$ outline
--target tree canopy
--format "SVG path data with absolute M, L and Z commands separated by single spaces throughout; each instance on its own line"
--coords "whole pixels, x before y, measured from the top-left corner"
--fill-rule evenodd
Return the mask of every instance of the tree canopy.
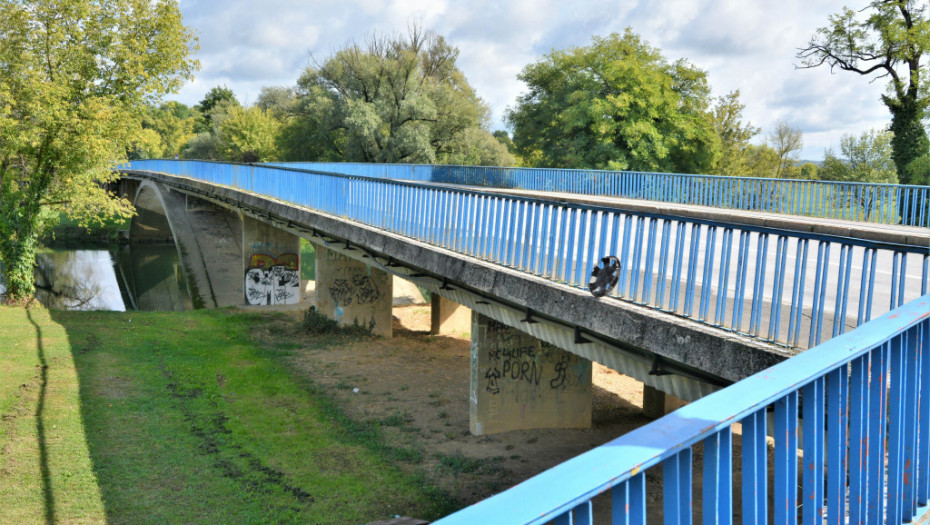
M 231 106 L 223 121 L 218 124 L 219 154 L 225 158 L 239 162 L 255 162 L 277 160 L 277 149 L 276 142 L 280 123 L 268 112 L 256 106 L 245 109 L 239 106 Z
M 919 184 L 925 175 L 921 170 L 910 168 L 910 164 L 930 153 L 930 141 L 922 124 L 928 104 L 927 85 L 921 61 L 930 48 L 930 21 L 924 2 L 913 0 L 875 0 L 859 12 L 845 7 L 840 13 L 830 16 L 828 25 L 819 29 L 807 45 L 798 55 L 804 68 L 824 66 L 869 77 L 888 80 L 888 89 L 881 99 L 891 113 L 892 157 L 904 184 Z
M 714 173 L 727 176 L 747 176 L 751 142 L 760 130 L 747 122 L 744 124 L 742 112 L 745 107 L 739 100 L 740 91 L 736 90 L 718 98 L 713 110 L 713 123 L 715 131 L 720 142 L 720 153 Z
M 371 35 L 362 43 L 351 43 L 324 60 L 308 67 L 298 80 L 293 111 L 281 144 L 285 158 L 296 160 L 336 160 L 374 162 L 513 164 L 513 156 L 484 129 L 490 110 L 476 94 L 456 65 L 458 50 L 437 34 L 413 26 L 406 35 L 387 36 Z
M 241 106 L 233 91 L 224 85 L 211 88 L 205 95 L 203 99 L 193 108 L 199 112 L 200 118 L 195 131 L 199 133 L 211 131 L 213 125 L 216 124 L 212 114 L 216 111 L 224 112 L 226 107 L 233 106 Z
M 803 147 L 803 133 L 799 128 L 793 127 L 785 121 L 778 121 L 775 126 L 775 129 L 766 136 L 767 145 L 773 149 L 777 156 L 778 160 L 773 173 L 771 177 L 778 178 L 794 178 L 792 176 L 799 159 L 800 152 Z
M 158 107 L 151 106 L 144 110 L 142 120 L 143 129 L 130 153 L 130 158 L 137 159 L 175 157 L 180 154 L 181 150 L 194 136 L 198 113 L 185 105 L 175 101 L 169 101 Z
M 528 86 L 528 92 L 520 96 L 507 115 L 518 150 L 530 164 L 569 168 L 591 168 L 683 172 L 709 172 L 715 164 L 720 148 L 710 108 L 710 91 L 705 72 L 682 60 L 668 62 L 659 51 L 628 29 L 624 33 L 594 38 L 589 46 L 551 52 L 539 61 L 524 68 L 519 77 Z
M 110 168 L 124 159 L 142 132 L 143 107 L 156 104 L 162 94 L 175 91 L 192 73 L 198 64 L 189 57 L 195 41 L 193 33 L 182 24 L 180 11 L 175 0 L 108 0 L 90 3 L 83 0 L 0 0 L 0 117 L 0 257 L 3 261 L 7 300 L 16 301 L 31 297 L 34 287 L 32 274 L 36 241 L 45 224 L 43 210 L 63 211 L 84 223 L 103 214 L 132 214 L 131 204 L 106 193 L 103 184 L 116 178 Z
M 840 155 L 836 155 L 832 149 L 826 149 L 824 163 L 819 171 L 820 179 L 847 182 L 888 183 L 898 183 L 898 178 L 894 164 L 892 160 L 891 133 L 872 130 L 865 132 L 858 137 L 847 134 L 842 137 L 840 143 Z

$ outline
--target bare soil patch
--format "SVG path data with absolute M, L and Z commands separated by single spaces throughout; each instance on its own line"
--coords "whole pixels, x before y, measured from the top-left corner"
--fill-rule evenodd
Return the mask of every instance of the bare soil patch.
M 652 421 L 642 415 L 643 383 L 594 362 L 593 371 L 592 427 L 588 429 L 554 429 L 517 431 L 481 436 L 469 434 L 469 384 L 470 340 L 465 333 L 460 336 L 429 336 L 430 311 L 428 306 L 394 307 L 394 337 L 390 339 L 371 337 L 345 337 L 345 344 L 319 345 L 299 327 L 300 313 L 291 311 L 289 326 L 264 326 L 254 335 L 280 340 L 282 336 L 299 349 L 292 352 L 288 364 L 332 397 L 352 420 L 378 423 L 390 447 L 410 452 L 401 455 L 400 468 L 424 475 L 429 483 L 446 491 L 464 506 L 478 501 Z M 651 519 L 662 517 L 661 467 L 647 470 L 647 512 Z M 702 451 L 699 444 L 693 451 L 694 515 L 699 517 Z M 595 500 L 595 517 L 610 512 L 606 495 Z M 736 484 L 738 488 L 739 435 L 734 436 Z M 740 519 L 738 505 L 734 517 Z
M 593 424 L 591 429 L 557 429 L 518 431 L 476 437 L 469 433 L 469 373 L 470 341 L 466 336 L 429 336 L 430 311 L 428 306 L 394 307 L 394 338 L 346 338 L 346 344 L 321 347 L 313 344 L 313 336 L 303 334 L 299 327 L 299 314 L 291 311 L 292 327 L 272 328 L 265 324 L 256 335 L 281 336 L 284 329 L 292 343 L 303 347 L 293 352 L 290 361 L 294 369 L 332 396 L 352 419 L 359 421 L 377 421 L 392 447 L 417 450 L 422 453 L 401 467 L 422 472 L 431 483 L 447 491 L 463 502 L 477 501 L 649 422 L 642 414 L 642 383 L 595 363 L 593 373 Z

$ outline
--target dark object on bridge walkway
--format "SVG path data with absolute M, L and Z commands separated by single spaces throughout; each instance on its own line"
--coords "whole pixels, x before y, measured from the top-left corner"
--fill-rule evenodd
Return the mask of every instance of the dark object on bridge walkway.
M 427 521 L 409 517 L 398 517 L 395 518 L 368 523 L 367 525 L 429 525 L 430 522 Z
M 614 256 L 608 256 L 601 259 L 600 263 L 593 268 L 588 285 L 590 291 L 596 297 L 602 297 L 609 293 L 616 285 L 619 279 L 620 261 Z

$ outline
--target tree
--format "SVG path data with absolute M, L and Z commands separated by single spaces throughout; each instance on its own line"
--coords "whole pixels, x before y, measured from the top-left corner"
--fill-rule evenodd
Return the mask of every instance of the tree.
M 188 141 L 182 149 L 180 156 L 184 159 L 209 160 L 220 160 L 222 157 L 219 150 L 220 146 L 218 139 L 212 132 L 202 132 L 197 134 Z
M 204 97 L 194 108 L 199 112 L 201 117 L 195 130 L 195 132 L 199 133 L 212 131 L 213 127 L 216 123 L 213 115 L 218 110 L 224 110 L 230 106 L 241 106 L 233 91 L 224 85 L 211 88 Z
M 775 178 L 792 178 L 795 173 L 799 174 L 799 170 L 793 169 L 798 162 L 800 152 L 803 147 L 803 132 L 798 128 L 794 128 L 784 121 L 778 121 L 774 130 L 767 135 L 767 144 L 772 147 L 778 157 L 778 161 L 771 176 Z
M 821 180 L 848 182 L 889 183 L 895 184 L 899 181 L 892 158 L 891 136 L 889 132 L 870 130 L 857 137 L 847 134 L 841 138 L 840 147 L 841 156 L 836 156 L 831 148 L 826 150 L 823 167 L 819 171 Z
M 293 113 L 293 108 L 296 101 L 296 95 L 293 88 L 278 86 L 273 87 L 262 87 L 255 106 L 270 113 L 275 118 L 281 120 L 285 119 Z
M 841 157 L 836 156 L 831 148 L 826 150 L 823 167 L 818 171 L 822 180 L 849 182 L 888 183 L 898 183 L 898 177 L 892 158 L 892 138 L 889 132 L 870 130 L 857 137 L 846 134 L 841 139 L 840 145 Z M 860 205 L 855 209 L 865 209 L 867 214 L 866 219 L 868 221 L 873 210 L 872 201 L 877 198 L 877 193 L 862 187 L 861 191 L 844 193 L 847 202 L 835 202 L 834 205 L 845 206 L 854 200 Z
M 224 159 L 239 162 L 262 162 L 277 159 L 276 139 L 280 124 L 270 113 L 256 106 L 245 109 L 239 106 L 231 106 L 223 119 L 217 126 L 217 133 L 219 148 L 219 153 Z
M 149 107 L 144 112 L 142 122 L 143 130 L 139 140 L 133 147 L 129 157 L 134 159 L 174 157 L 180 153 L 182 148 L 194 137 L 193 131 L 196 124 L 196 118 L 190 108 L 178 102 L 170 101 L 158 107 Z
M 806 69 L 824 65 L 875 79 L 888 78 L 888 89 L 881 99 L 891 113 L 892 157 L 899 173 L 907 184 L 919 183 L 917 170 L 908 170 L 910 164 L 930 151 L 930 141 L 921 123 L 928 105 L 926 79 L 922 79 L 921 60 L 930 47 L 930 20 L 923 2 L 912 0 L 875 0 L 859 13 L 845 7 L 841 13 L 830 16 L 828 26 L 820 28 L 798 55 Z
M 34 291 L 33 273 L 36 243 L 49 218 L 62 211 L 85 224 L 103 215 L 131 215 L 131 204 L 108 193 L 103 185 L 119 176 L 110 169 L 126 158 L 127 152 L 140 133 L 143 108 L 181 85 L 198 65 L 189 57 L 196 37 L 182 24 L 180 11 L 175 0 L 87 2 L 83 0 L 0 0 L 0 129 L 0 256 L 4 263 L 3 276 L 7 285 L 6 300 L 14 303 L 28 299 Z
M 241 161 L 238 157 L 234 159 L 229 156 L 230 151 L 226 147 L 220 135 L 220 128 L 231 112 L 243 109 L 231 89 L 224 87 L 212 87 L 200 102 L 192 108 L 196 116 L 193 136 L 188 139 L 181 149 L 180 156 L 185 159 L 212 160 L 230 160 Z
M 713 168 L 719 154 L 719 146 L 710 109 L 710 92 L 705 73 L 682 60 L 671 63 L 628 28 L 623 35 L 613 34 L 607 37 L 595 37 L 589 46 L 553 52 L 523 69 L 519 77 L 528 86 L 528 92 L 520 96 L 506 116 L 514 131 L 514 143 L 526 162 L 564 168 L 590 168 L 688 172 L 707 172 Z
M 720 149 L 721 153 L 716 166 L 716 173 L 728 176 L 746 176 L 749 169 L 748 163 L 749 150 L 752 138 L 759 133 L 759 128 L 754 127 L 748 122 L 744 124 L 742 120 L 742 112 L 745 106 L 739 102 L 740 91 L 736 90 L 718 98 L 713 110 L 713 117 L 714 129 L 720 142 Z
M 491 135 L 484 129 L 490 111 L 476 94 L 456 65 L 458 50 L 447 43 L 443 37 L 414 26 L 403 36 L 390 37 L 371 35 L 362 44 L 351 43 L 322 62 L 316 62 L 303 73 L 298 81 L 294 118 L 289 119 L 282 143 L 285 158 L 293 160 L 345 160 L 349 161 L 430 163 L 469 159 L 484 163 L 502 161 L 487 146 L 493 146 L 485 139 Z M 512 161 L 512 157 L 507 154 L 503 157 Z
M 807 162 L 800 166 L 800 173 L 799 178 L 806 180 L 819 180 L 819 170 L 817 165 L 810 162 Z

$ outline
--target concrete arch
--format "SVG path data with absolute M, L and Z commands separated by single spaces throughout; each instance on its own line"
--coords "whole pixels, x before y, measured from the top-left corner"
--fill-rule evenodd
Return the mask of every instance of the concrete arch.
M 157 242 L 173 242 L 177 249 L 193 308 L 211 308 L 237 305 L 242 304 L 243 290 L 242 273 L 242 218 L 239 214 L 189 195 L 172 190 L 160 183 L 149 180 L 141 180 L 137 185 L 127 186 L 127 195 L 135 206 L 138 214 L 132 220 L 129 233 L 130 244 L 141 244 Z

